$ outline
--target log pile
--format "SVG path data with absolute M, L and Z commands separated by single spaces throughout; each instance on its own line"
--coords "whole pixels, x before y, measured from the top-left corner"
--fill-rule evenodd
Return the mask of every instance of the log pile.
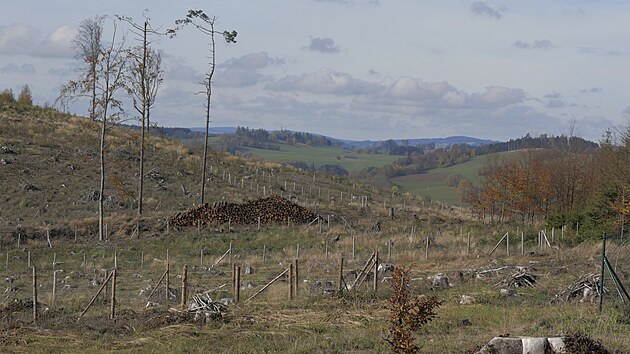
M 495 285 L 499 286 L 503 288 L 517 287 L 535 287 L 537 280 L 535 275 L 528 273 L 526 269 L 522 268 L 516 272 L 512 273 L 500 282 Z
M 601 291 L 600 286 L 600 276 L 595 274 L 587 274 L 589 275 L 582 276 L 565 290 L 556 296 L 556 299 L 565 302 L 569 302 L 575 299 L 580 299 L 579 302 L 593 302 Z M 608 292 L 608 290 L 604 288 L 604 293 Z
M 169 219 L 170 225 L 175 226 L 194 226 L 198 224 L 225 223 L 230 222 L 234 224 L 253 224 L 258 223 L 260 217 L 261 224 L 272 223 L 285 223 L 289 221 L 293 223 L 304 223 L 312 221 L 316 216 L 311 211 L 287 200 L 287 199 L 275 195 L 268 197 L 241 204 L 236 203 L 220 202 L 210 205 L 206 204 L 196 208 L 192 208 L 182 213 L 178 213 Z

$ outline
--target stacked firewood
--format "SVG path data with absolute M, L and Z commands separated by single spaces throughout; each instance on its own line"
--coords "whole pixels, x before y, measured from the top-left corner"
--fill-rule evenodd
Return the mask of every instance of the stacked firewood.
M 199 224 L 226 223 L 241 224 L 270 223 L 305 223 L 313 220 L 315 216 L 311 211 L 279 196 L 276 195 L 241 204 L 236 203 L 220 202 L 210 205 L 206 204 L 196 208 L 192 208 L 182 213 L 178 213 L 169 219 L 171 226 L 193 226 Z

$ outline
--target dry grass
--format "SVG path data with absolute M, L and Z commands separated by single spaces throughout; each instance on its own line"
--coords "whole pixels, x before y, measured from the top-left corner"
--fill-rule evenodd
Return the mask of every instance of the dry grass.
M 423 208 L 418 200 L 391 198 L 391 193 L 349 181 L 317 175 L 313 185 L 313 175 L 269 163 L 258 163 L 214 153 L 209 160 L 215 172 L 208 180 L 209 202 L 220 200 L 240 201 L 262 196 L 262 186 L 297 196 L 305 204 L 325 215 L 331 215 L 332 227 L 273 225 L 254 226 L 226 225 L 165 231 L 165 218 L 197 202 L 199 151 L 150 135 L 146 171 L 157 170 L 165 177 L 164 190 L 155 181 L 146 181 L 147 214 L 138 221 L 132 200 L 123 205 L 113 204 L 106 209 L 110 242 L 96 244 L 96 203 L 80 201 L 86 190 L 97 185 L 97 156 L 86 152 L 96 149 L 98 138 L 93 122 L 43 110 L 34 112 L 0 111 L 0 145 L 13 147 L 19 154 L 4 156 L 14 163 L 0 167 L 0 183 L 5 193 L 0 198 L 7 207 L 0 209 L 0 259 L 9 258 L 8 270 L 3 267 L 4 278 L 10 277 L 17 292 L 7 292 L 0 298 L 2 306 L 30 296 L 30 270 L 26 267 L 28 250 L 40 273 L 39 301 L 51 305 L 53 254 L 58 262 L 57 305 L 44 313 L 38 325 L 31 322 L 29 308 L 1 315 L 0 352 L 103 352 L 284 352 L 288 353 L 386 351 L 387 303 L 391 290 L 386 279 L 376 294 L 365 285 L 359 291 L 338 296 L 325 295 L 312 285 L 317 281 L 336 283 L 339 258 L 344 256 L 346 271 L 360 269 L 373 250 L 379 250 L 381 262 L 411 265 L 412 293 L 434 293 L 446 302 L 417 339 L 426 353 L 455 353 L 479 347 L 497 334 L 552 335 L 578 330 L 601 340 L 610 350 L 630 349 L 630 323 L 610 282 L 603 315 L 599 315 L 594 304 L 551 303 L 552 298 L 583 274 L 598 271 L 600 243 L 585 243 L 572 248 L 538 249 L 535 238 L 537 227 L 526 228 L 526 256 L 520 256 L 520 241 L 512 240 L 511 257 L 506 257 L 504 244 L 491 257 L 487 254 L 506 231 L 516 231 L 513 225 L 482 226 L 445 207 Z M 177 307 L 178 299 L 165 303 L 163 290 L 151 299 L 160 303 L 158 309 L 144 310 L 148 294 L 138 295 L 142 289 L 152 288 L 165 270 L 167 249 L 171 264 L 171 288 L 179 289 L 182 266 L 188 265 L 191 292 L 202 292 L 230 282 L 230 266 L 227 259 L 211 268 L 232 242 L 234 263 L 255 268 L 254 274 L 242 276 L 243 285 L 253 284 L 240 293 L 243 300 L 287 268 L 300 244 L 301 298 L 293 303 L 287 301 L 288 285 L 283 278 L 248 304 L 232 305 L 225 321 L 203 324 L 169 314 L 168 308 Z M 136 193 L 136 133 L 112 128 L 109 161 L 111 173 L 128 200 Z M 524 265 L 541 277 L 536 289 L 518 289 L 519 297 L 502 298 L 496 285 L 510 270 L 475 278 L 475 270 Z M 118 265 L 118 321 L 107 320 L 108 302 L 100 299 L 78 324 L 76 319 L 98 288 L 89 284 L 113 266 L 115 253 Z M 626 286 L 630 278 L 630 246 L 610 242 L 607 254 Z M 432 290 L 431 277 L 437 273 L 448 274 L 453 287 Z M 245 188 L 229 184 L 222 177 L 224 171 L 239 181 L 246 175 Z M 361 210 L 358 199 L 350 204 L 350 196 L 369 195 L 370 207 Z M 476 297 L 475 305 L 459 305 L 459 297 L 464 294 Z M 396 219 L 390 220 L 382 201 L 396 206 Z M 22 191 L 19 183 L 25 179 L 40 189 L 36 191 Z M 47 247 L 44 223 L 51 224 L 52 248 Z M 215 298 L 231 297 L 229 286 L 214 293 Z M 137 221 L 142 227 L 141 237 L 132 236 Z M 466 253 L 467 232 L 471 232 L 471 253 Z M 22 228 L 20 249 L 15 231 L 19 223 Z M 425 259 L 426 236 L 431 242 L 429 257 Z M 382 224 L 379 232 L 368 231 L 378 221 Z M 355 239 L 355 260 L 352 259 L 352 235 Z M 200 250 L 204 249 L 204 265 L 200 266 Z M 353 227 L 349 229 L 339 216 L 343 216 Z M 107 194 L 117 195 L 112 184 Z M 391 257 L 387 249 L 392 240 Z M 257 195 L 255 182 L 261 186 Z

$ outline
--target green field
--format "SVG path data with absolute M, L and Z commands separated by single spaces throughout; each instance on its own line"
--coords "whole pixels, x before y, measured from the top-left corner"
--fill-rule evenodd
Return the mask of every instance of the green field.
M 478 185 L 480 182 L 478 174 L 479 169 L 484 166 L 488 159 L 496 158 L 497 154 L 490 154 L 490 155 L 477 156 L 464 163 L 444 168 L 438 168 L 427 171 L 426 173 L 403 176 L 392 179 L 393 184 L 398 186 L 402 192 L 408 192 L 420 196 L 429 196 L 433 199 L 455 205 L 464 205 L 461 201 L 459 189 L 447 186 L 448 178 L 452 175 L 460 174 L 474 185 Z M 498 153 L 499 157 L 502 158 L 515 152 L 505 152 L 503 153 Z
M 362 154 L 340 148 L 324 146 L 313 146 L 301 144 L 292 145 L 284 144 L 277 144 L 281 150 L 273 150 L 246 148 L 245 151 L 261 158 L 264 160 L 280 162 L 303 162 L 309 165 L 313 164 L 317 167 L 327 164 L 335 165 L 339 165 L 350 172 L 357 172 L 368 167 L 378 167 L 389 164 L 402 157 L 395 155 L 369 154 Z

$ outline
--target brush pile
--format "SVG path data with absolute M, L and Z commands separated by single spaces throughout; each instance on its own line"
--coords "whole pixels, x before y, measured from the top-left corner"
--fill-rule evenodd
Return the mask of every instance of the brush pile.
M 556 299 L 565 302 L 569 302 L 575 299 L 580 299 L 579 302 L 593 302 L 601 292 L 600 283 L 600 276 L 595 274 L 587 274 L 589 275 L 582 276 L 565 290 L 556 296 Z M 607 293 L 607 288 L 602 290 Z
M 504 279 L 495 285 L 505 288 L 516 287 L 516 288 L 523 287 L 534 287 L 537 282 L 536 277 L 538 276 L 528 273 L 526 268 L 520 268 L 515 272 L 511 274 Z
M 225 223 L 230 222 L 234 224 L 255 224 L 260 220 L 261 224 L 272 223 L 304 223 L 312 221 L 316 216 L 311 211 L 279 196 L 272 196 L 241 204 L 224 202 L 218 202 L 211 205 L 206 204 L 196 208 L 192 208 L 182 213 L 178 213 L 169 219 L 171 226 L 194 226 L 198 224 Z
M 195 313 L 195 319 L 204 319 L 206 322 L 210 320 L 219 320 L 226 316 L 228 311 L 228 306 L 218 301 L 214 301 L 208 296 L 207 292 L 202 294 L 197 294 L 192 296 L 192 301 L 188 307 L 188 312 Z

